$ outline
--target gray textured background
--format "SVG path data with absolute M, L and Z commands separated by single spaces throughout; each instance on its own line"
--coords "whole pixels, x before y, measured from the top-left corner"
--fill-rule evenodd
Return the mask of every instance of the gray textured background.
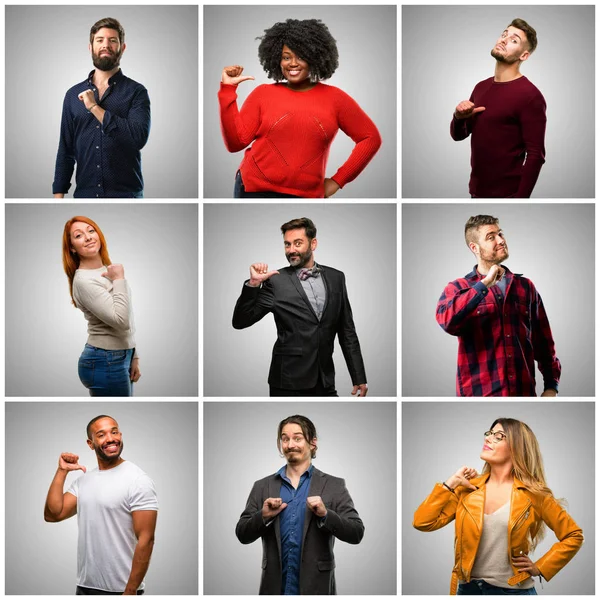
M 402 11 L 402 108 L 402 169 L 402 197 L 467 198 L 470 172 L 470 137 L 458 143 L 451 139 L 449 131 L 453 112 L 458 103 L 469 98 L 473 89 L 478 82 L 493 76 L 495 61 L 489 53 L 503 30 L 516 17 L 524 19 L 537 31 L 538 48 L 521 67 L 521 71 L 544 95 L 547 105 L 546 159 L 532 197 L 565 198 L 589 198 L 594 196 L 595 126 L 594 6 L 437 6 L 403 6 Z
M 140 403 L 118 401 L 114 402 L 7 402 L 5 410 L 6 442 L 5 471 L 7 483 L 5 541 L 6 594 L 53 594 L 74 595 L 77 578 L 77 517 L 58 523 L 46 523 L 43 518 L 45 499 L 62 451 L 79 454 L 81 464 L 90 469 L 97 466 L 95 455 L 86 444 L 86 424 L 98 414 L 108 414 L 117 420 L 123 435 L 124 450 L 122 456 L 144 470 L 154 481 L 158 495 L 159 509 L 154 550 L 146 579 L 146 595 L 198 594 L 198 406 L 196 402 Z M 65 490 L 83 473 L 77 471 L 68 475 Z
M 51 198 L 63 102 L 66 90 L 85 79 L 94 67 L 88 49 L 90 28 L 99 19 L 110 16 L 118 19 L 124 28 L 126 48 L 120 63 L 124 74 L 147 87 L 151 103 L 151 128 L 149 140 L 142 150 L 142 170 L 145 184 L 144 195 L 148 198 L 190 198 L 198 196 L 198 6 L 113 6 L 54 6 L 6 6 L 6 196 L 13 198 Z M 72 197 L 75 187 L 75 173 L 68 197 Z
M 274 82 L 268 79 L 258 60 L 258 48 L 260 41 L 255 39 L 276 23 L 290 18 L 301 19 L 319 18 L 326 24 L 338 45 L 340 66 L 332 77 L 324 83 L 338 87 L 351 96 L 371 118 L 379 129 L 383 140 L 380 150 L 360 175 L 336 194 L 335 198 L 396 198 L 397 97 L 396 90 L 397 67 L 396 62 L 396 6 L 204 6 L 204 196 L 210 198 L 229 198 L 233 196 L 234 177 L 243 157 L 243 151 L 232 154 L 226 150 L 220 130 L 219 109 L 217 98 L 223 67 L 239 63 L 244 66 L 244 74 L 253 75 L 256 79 L 240 83 L 238 90 L 238 108 L 257 85 Z M 341 131 L 332 144 L 325 176 L 331 177 L 345 161 L 354 147 L 354 142 Z
M 567 510 L 583 530 L 585 542 L 574 559 L 549 582 L 544 582 L 542 588 L 536 578 L 536 589 L 539 595 L 574 594 L 594 594 L 595 536 L 595 425 L 595 402 L 489 402 L 404 402 L 402 411 L 402 594 L 448 594 L 453 564 L 454 521 L 438 531 L 424 533 L 412 528 L 413 513 L 431 491 L 435 483 L 447 479 L 463 465 L 473 466 L 480 473 L 484 463 L 479 457 L 483 443 L 483 434 L 498 417 L 516 418 L 528 424 L 537 436 L 543 458 L 547 483 L 556 498 L 565 498 Z M 537 560 L 556 542 L 556 536 L 548 529 L 545 539 L 539 544 L 532 559 Z
M 455 385 L 458 343 L 457 338 L 444 332 L 435 320 L 436 304 L 447 283 L 470 272 L 477 261 L 464 242 L 464 226 L 470 215 L 490 214 L 499 218 L 507 240 L 510 256 L 506 263 L 513 273 L 521 273 L 532 280 L 542 298 L 549 319 L 562 369 L 559 391 L 560 396 L 593 396 L 595 387 L 595 315 L 594 204 L 498 204 L 478 203 L 466 205 L 404 204 L 402 215 L 402 278 L 403 283 L 402 310 L 403 367 L 402 392 L 404 396 L 456 396 Z M 543 379 L 536 366 L 537 395 L 543 392 Z
M 273 345 L 278 337 L 273 317 L 270 313 L 252 327 L 234 331 L 231 321 L 235 304 L 249 275 L 249 264 L 265 261 L 275 269 L 287 266 L 280 226 L 289 220 L 305 216 L 313 220 L 317 228 L 318 247 L 314 254 L 316 261 L 344 272 L 349 299 L 365 365 L 370 396 L 396 396 L 396 205 L 322 204 L 313 205 L 249 204 L 204 204 L 204 396 L 264 396 L 268 394 L 267 380 Z M 350 396 L 352 385 L 340 347 L 336 341 L 334 355 L 336 374 L 336 388 L 341 396 Z
M 337 540 L 335 544 L 336 581 L 339 594 L 396 594 L 397 451 L 396 444 L 396 402 L 370 402 L 361 402 L 265 402 L 238 403 L 204 402 L 204 594 L 257 594 L 260 580 L 262 547 L 259 540 L 249 545 L 242 545 L 235 536 L 235 528 L 254 482 L 276 472 L 286 461 L 279 456 L 276 444 L 278 422 L 291 415 L 302 414 L 311 419 L 316 427 L 318 439 L 318 452 L 313 464 L 321 471 L 344 479 L 355 506 L 365 526 L 365 535 L 360 545 L 351 545 Z M 236 470 L 233 465 L 244 466 Z
M 88 396 L 88 391 L 80 382 L 77 369 L 78 360 L 87 339 L 87 323 L 82 312 L 71 304 L 67 279 L 62 266 L 62 237 L 64 225 L 74 215 L 87 216 L 96 222 L 104 233 L 111 259 L 115 263 L 122 263 L 131 288 L 136 331 L 135 338 L 140 358 L 141 380 L 134 385 L 134 396 L 196 396 L 198 392 L 198 209 L 196 204 L 30 204 L 7 204 L 5 211 L 6 242 L 6 310 L 6 396 Z

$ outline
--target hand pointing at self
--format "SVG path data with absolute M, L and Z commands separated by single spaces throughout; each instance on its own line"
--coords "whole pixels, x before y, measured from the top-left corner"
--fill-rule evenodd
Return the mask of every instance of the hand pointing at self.
M 465 119 L 471 117 L 480 112 L 485 111 L 485 107 L 476 107 L 475 104 L 467 100 L 459 103 L 456 108 L 454 115 L 456 119 Z
M 271 271 L 268 270 L 268 264 L 264 263 L 253 263 L 250 267 L 250 279 L 248 283 L 251 287 L 257 287 L 272 276 L 280 273 L 277 270 Z
M 233 85 L 237 85 L 242 82 L 248 80 L 252 80 L 256 79 L 252 76 L 242 76 L 243 66 L 237 65 L 228 66 L 223 69 L 221 82 L 225 84 Z

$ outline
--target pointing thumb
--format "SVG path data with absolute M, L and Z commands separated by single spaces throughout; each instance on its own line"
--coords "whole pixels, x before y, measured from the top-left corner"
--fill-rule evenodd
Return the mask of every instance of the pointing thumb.
M 108 277 L 108 272 L 105 272 L 100 275 L 103 277 Z
M 480 112 L 485 111 L 485 107 L 478 107 L 473 109 L 472 114 L 475 114 Z

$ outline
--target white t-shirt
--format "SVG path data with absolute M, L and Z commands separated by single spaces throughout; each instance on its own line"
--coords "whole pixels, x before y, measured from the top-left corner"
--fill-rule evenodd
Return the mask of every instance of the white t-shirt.
M 114 592 L 123 592 L 130 575 L 134 551 L 137 544 L 137 539 L 134 534 L 132 512 L 142 510 L 158 510 L 158 503 L 154 483 L 147 474 L 131 462 L 125 461 L 116 467 L 106 470 L 93 469 L 74 481 L 67 491 L 77 497 L 78 535 L 78 586 Z M 143 581 L 139 589 L 145 588 Z

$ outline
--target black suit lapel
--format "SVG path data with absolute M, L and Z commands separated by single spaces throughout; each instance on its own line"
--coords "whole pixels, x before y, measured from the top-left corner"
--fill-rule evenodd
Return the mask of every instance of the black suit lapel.
M 320 269 L 320 273 L 323 280 L 324 285 L 325 289 L 325 300 L 322 313 L 321 320 L 323 320 L 325 315 L 326 310 L 329 302 L 330 292 L 328 284 L 326 275 L 325 274 L 325 269 L 319 265 Z
M 324 473 L 313 467 L 313 473 L 311 479 L 309 490 L 308 497 L 315 496 L 321 496 L 325 483 Z M 312 519 L 317 517 L 307 506 L 305 510 L 305 518 L 302 539 L 302 552 L 304 549 L 304 541 L 309 526 Z
M 293 268 L 289 269 L 288 274 L 293 284 L 300 295 L 316 319 L 318 320 L 318 318 L 298 278 Z
M 270 480 L 268 486 L 268 497 L 273 498 L 279 498 L 281 490 L 281 481 L 275 474 Z M 275 519 L 273 526 L 275 527 L 275 531 L 278 553 L 280 560 L 280 567 L 281 565 L 281 542 L 280 525 L 279 514 Z

